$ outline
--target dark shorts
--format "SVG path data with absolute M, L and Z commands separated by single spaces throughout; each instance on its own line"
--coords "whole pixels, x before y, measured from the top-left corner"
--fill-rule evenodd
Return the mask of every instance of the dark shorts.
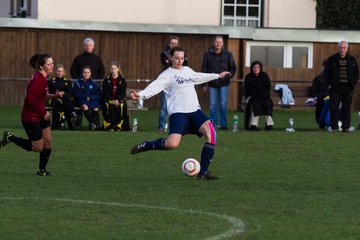
M 188 134 L 198 134 L 196 135 L 201 136 L 202 135 L 198 132 L 203 123 L 210 119 L 209 118 L 209 117 L 199 109 L 195 112 L 189 113 L 175 113 L 170 116 L 169 121 L 170 125 L 170 129 L 169 134 L 171 134 L 175 133 L 183 135 Z
M 22 121 L 22 124 L 24 128 L 29 140 L 31 141 L 35 141 L 39 140 L 43 137 L 42 134 L 42 130 L 51 126 L 50 122 L 51 121 L 42 119 L 41 121 L 37 122 L 26 122 Z

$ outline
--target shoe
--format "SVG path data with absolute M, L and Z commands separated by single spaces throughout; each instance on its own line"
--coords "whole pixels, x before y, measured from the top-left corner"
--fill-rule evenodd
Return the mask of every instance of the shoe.
M 210 172 L 206 172 L 202 174 L 198 174 L 197 176 L 197 180 L 217 180 L 220 178 L 216 176 L 210 174 Z
M 108 127 L 103 130 L 108 131 L 112 131 L 110 132 L 114 131 L 114 128 L 110 127 Z
M 91 123 L 89 127 L 89 129 L 94 130 L 97 128 L 97 127 L 95 123 Z
M 350 128 L 344 128 L 343 127 L 342 132 L 346 133 L 350 133 L 351 132 Z
M 335 133 L 339 131 L 337 129 L 333 129 L 330 127 L 328 127 L 327 130 L 327 132 L 331 133 Z
M 228 127 L 226 126 L 222 126 L 218 129 L 221 130 L 228 130 Z
M 256 126 L 255 125 L 251 125 L 249 129 L 249 131 L 261 131 L 261 129 L 260 129 Z
M 271 131 L 274 130 L 273 125 L 268 125 L 266 126 L 265 127 L 266 132 L 267 131 Z
M 42 176 L 54 176 L 50 173 L 52 172 L 50 172 L 45 169 L 41 169 L 43 170 L 38 169 L 37 174 L 37 175 Z
M 3 137 L 0 142 L 0 150 L 6 145 L 10 143 L 9 137 L 13 136 L 12 135 L 12 133 L 8 131 L 6 131 L 3 133 Z
M 146 149 L 145 146 L 147 142 L 148 141 L 146 141 L 142 143 L 134 146 L 131 150 L 131 154 L 135 154 L 146 151 L 148 150 Z

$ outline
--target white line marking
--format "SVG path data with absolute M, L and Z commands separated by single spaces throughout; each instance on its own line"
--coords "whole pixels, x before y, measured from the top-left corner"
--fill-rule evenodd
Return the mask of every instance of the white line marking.
M 206 215 L 226 220 L 227 221 L 232 224 L 232 227 L 227 231 L 221 234 L 211 237 L 205 239 L 207 240 L 220 240 L 236 236 L 245 231 L 245 225 L 241 219 L 229 216 L 211 212 L 205 212 L 198 210 L 186 209 L 182 209 L 170 207 L 165 207 L 149 205 L 137 204 L 128 204 L 112 202 L 95 201 L 87 200 L 65 199 L 54 198 L 44 199 L 33 198 L 17 197 L 2 197 L 2 199 L 15 200 L 27 200 L 25 199 L 34 200 L 41 200 L 61 202 L 70 203 L 84 204 L 93 205 L 100 205 L 113 206 L 133 208 L 159 209 L 160 210 L 179 212 L 202 215 Z

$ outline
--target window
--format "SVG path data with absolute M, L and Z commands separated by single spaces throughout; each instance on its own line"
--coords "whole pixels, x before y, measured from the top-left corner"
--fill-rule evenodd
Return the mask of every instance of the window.
M 24 18 L 27 16 L 31 16 L 31 0 L 10 0 L 10 8 L 9 15 L 13 17 L 20 17 Z
M 312 54 L 313 48 L 312 43 L 292 43 L 270 42 L 247 42 L 246 51 L 246 66 L 249 67 L 253 61 L 258 60 L 262 62 L 264 66 L 269 67 L 299 68 L 312 68 Z
M 255 27 L 260 27 L 261 2 L 261 0 L 223 0 L 222 17 L 222 26 L 234 26 Z

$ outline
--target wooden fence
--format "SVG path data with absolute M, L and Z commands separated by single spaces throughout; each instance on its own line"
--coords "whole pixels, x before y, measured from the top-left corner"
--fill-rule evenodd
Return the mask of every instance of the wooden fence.
M 0 78 L 0 106 L 22 106 L 24 99 L 28 78 Z M 308 98 L 305 93 L 311 85 L 311 82 L 299 80 L 277 80 L 272 82 L 272 87 L 279 83 L 288 85 L 291 89 L 293 88 L 302 93 L 297 95 L 295 108 L 304 108 L 306 99 Z M 230 85 L 231 89 L 238 89 L 237 93 L 238 101 L 235 103 L 240 105 L 239 108 L 242 108 L 242 104 L 244 95 L 243 80 L 233 80 Z M 133 89 L 143 89 L 152 81 L 148 79 L 131 79 L 127 81 L 127 87 Z M 207 110 L 209 105 L 208 102 L 208 93 L 202 91 L 200 87 L 196 86 L 197 91 L 200 104 L 203 109 Z M 354 91 L 353 104 L 353 111 L 360 111 L 360 82 Z M 160 101 L 159 96 L 156 96 L 144 102 L 144 106 L 152 110 L 159 109 L 159 105 Z M 272 92 L 272 96 L 274 103 L 279 101 L 278 95 Z M 231 104 L 231 100 L 229 97 L 229 105 Z
M 16 28 L 7 27 L 0 29 L 0 106 L 20 106 L 23 100 L 26 81 L 34 71 L 28 65 L 29 58 L 36 52 L 49 52 L 54 58 L 55 64 L 60 63 L 65 64 L 65 69 L 69 71 L 73 58 L 83 51 L 83 38 L 90 37 L 95 40 L 95 52 L 100 55 L 106 67 L 115 59 L 119 62 L 127 79 L 154 79 L 160 73 L 160 53 L 168 41 L 169 33 L 117 32 L 85 30 L 37 29 Z M 298 80 L 310 82 L 322 69 L 321 63 L 324 58 L 337 51 L 337 43 L 313 43 L 313 69 L 293 68 L 264 68 L 271 80 Z M 186 53 L 189 59 L 189 65 L 196 71 L 200 71 L 203 55 L 211 45 L 215 35 L 205 34 L 182 34 L 172 33 L 180 38 L 180 44 L 186 49 Z M 250 71 L 245 65 L 245 52 L 247 40 L 243 39 L 232 39 L 225 37 L 225 47 L 233 54 L 238 69 L 233 79 L 242 79 Z M 234 81 L 230 84 L 228 109 L 235 110 L 242 106 L 242 82 Z M 204 109 L 208 109 L 208 92 L 198 91 L 199 99 Z M 350 44 L 350 51 L 360 62 L 360 44 Z M 159 102 L 156 97 L 148 101 L 150 109 L 157 109 Z M 354 97 L 354 109 L 360 109 L 358 88 Z M 132 82 L 129 80 L 129 88 L 144 88 L 143 83 Z

